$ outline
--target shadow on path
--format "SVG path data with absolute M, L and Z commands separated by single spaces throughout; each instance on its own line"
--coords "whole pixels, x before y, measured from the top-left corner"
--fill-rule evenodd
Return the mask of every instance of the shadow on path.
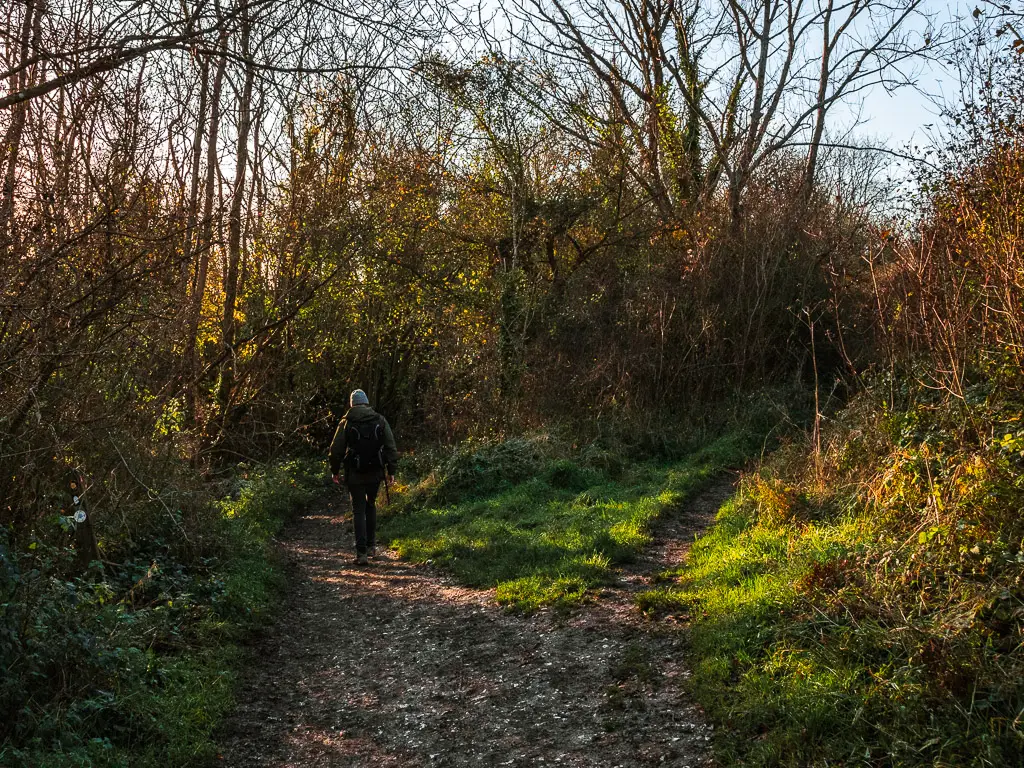
M 524 619 L 494 606 L 493 592 L 462 588 L 428 568 L 397 561 L 390 552 L 367 568 L 353 565 L 350 520 L 336 500 L 289 525 L 281 542 L 292 567 L 290 592 L 276 624 L 258 643 L 238 690 L 238 708 L 219 734 L 225 766 L 538 766 L 695 766 L 707 764 L 710 729 L 682 690 L 686 677 L 681 636 L 639 618 L 630 598 L 657 568 L 671 566 L 685 545 L 674 539 L 658 540 L 601 600 L 564 620 L 545 612 Z M 681 509 L 655 528 L 655 536 L 686 533 L 692 542 L 695 520 L 726 497 L 729 486 L 719 485 L 694 500 L 694 516 Z

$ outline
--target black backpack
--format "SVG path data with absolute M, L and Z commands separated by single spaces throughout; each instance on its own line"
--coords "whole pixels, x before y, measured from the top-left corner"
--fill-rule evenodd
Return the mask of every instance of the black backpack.
M 346 442 L 346 449 L 343 461 L 347 468 L 360 472 L 366 472 L 383 468 L 384 431 L 382 418 L 378 417 L 375 421 L 349 422 L 346 426 L 345 432 Z

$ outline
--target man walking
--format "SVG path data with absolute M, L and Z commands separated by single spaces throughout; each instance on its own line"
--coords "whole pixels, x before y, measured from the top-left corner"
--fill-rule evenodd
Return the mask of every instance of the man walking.
M 356 388 L 350 395 L 350 408 L 340 422 L 332 442 L 329 453 L 331 470 L 334 482 L 339 483 L 339 471 L 344 465 L 344 481 L 351 495 L 358 565 L 368 564 L 367 555 L 375 556 L 376 513 L 375 502 L 381 481 L 392 482 L 398 457 L 394 435 L 387 421 L 371 407 L 364 391 Z

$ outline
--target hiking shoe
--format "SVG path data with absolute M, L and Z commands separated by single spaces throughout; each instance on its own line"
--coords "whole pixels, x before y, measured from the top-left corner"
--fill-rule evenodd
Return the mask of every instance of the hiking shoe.
M 364 553 L 357 555 L 356 564 L 359 565 L 368 565 L 368 556 Z

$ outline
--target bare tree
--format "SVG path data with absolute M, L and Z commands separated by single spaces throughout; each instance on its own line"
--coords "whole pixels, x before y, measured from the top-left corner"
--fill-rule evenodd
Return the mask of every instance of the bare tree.
M 690 201 L 710 195 L 724 178 L 733 219 L 740 219 L 744 192 L 752 176 L 774 155 L 796 148 L 806 153 L 804 188 L 812 186 L 829 120 L 837 108 L 874 86 L 897 88 L 913 82 L 915 58 L 927 51 L 933 40 L 919 0 L 730 0 L 720 3 L 683 0 L 526 0 L 518 4 L 519 40 L 533 48 L 538 70 L 561 73 L 557 87 L 536 89 L 534 98 L 552 118 L 584 140 L 595 140 L 591 125 L 620 121 L 626 128 L 642 164 L 633 171 L 667 218 Z M 594 110 L 593 90 L 607 93 L 606 108 Z

